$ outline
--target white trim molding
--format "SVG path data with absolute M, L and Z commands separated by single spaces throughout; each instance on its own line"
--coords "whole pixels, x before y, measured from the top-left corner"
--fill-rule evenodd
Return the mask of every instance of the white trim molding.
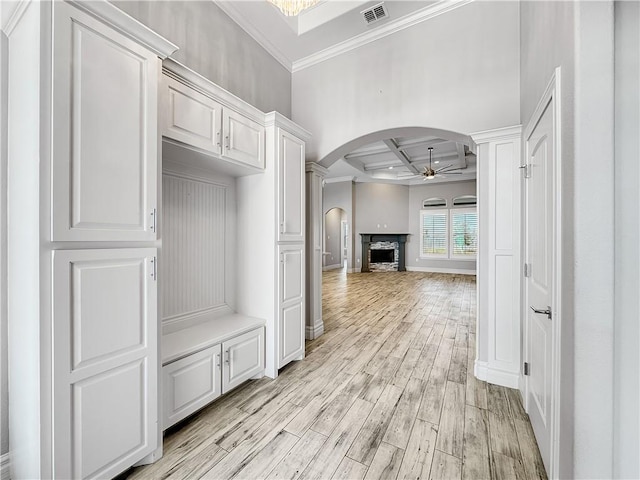
M 335 183 L 346 182 L 352 182 L 356 181 L 356 177 L 352 176 L 343 176 L 341 177 L 325 178 L 324 181 L 325 184 Z
M 474 0 L 440 0 L 428 6 L 396 20 L 388 22 L 382 26 L 376 29 L 368 31 L 303 58 L 292 62 L 291 72 L 295 73 L 304 69 L 312 66 L 380 39 L 448 12 L 472 2 Z
M 472 275 L 477 275 L 476 269 L 470 269 L 448 268 L 424 267 L 406 266 L 406 271 L 416 272 L 439 273 L 455 274 Z
M 334 264 L 332 265 L 323 266 L 322 270 L 325 271 L 340 269 L 344 266 L 340 264 Z
M 315 327 L 307 325 L 305 328 L 306 332 L 306 339 L 310 340 L 311 339 L 315 339 L 321 336 L 324 332 L 324 323 L 320 323 L 315 325 Z
M 476 378 L 482 381 L 511 388 L 518 388 L 520 376 L 511 372 L 498 369 L 489 366 L 488 362 L 475 360 L 474 365 L 474 374 Z

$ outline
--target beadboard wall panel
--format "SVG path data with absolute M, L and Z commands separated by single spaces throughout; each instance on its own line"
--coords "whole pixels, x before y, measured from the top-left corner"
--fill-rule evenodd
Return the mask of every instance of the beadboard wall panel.
M 162 322 L 165 328 L 173 324 L 196 321 L 213 316 L 218 312 L 233 309 L 233 279 L 230 272 L 234 256 L 232 250 L 235 242 L 234 209 L 235 185 L 233 180 L 218 183 L 208 179 L 198 179 L 174 173 L 165 172 L 163 176 L 163 198 L 162 249 L 160 265 Z

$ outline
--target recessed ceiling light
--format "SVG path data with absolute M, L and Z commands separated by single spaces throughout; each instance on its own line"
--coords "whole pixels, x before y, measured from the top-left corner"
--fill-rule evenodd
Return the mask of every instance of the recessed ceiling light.
M 389 166 L 388 168 L 389 170 L 393 169 L 393 166 Z
M 438 164 L 441 162 L 439 160 L 435 160 L 434 163 L 434 164 Z

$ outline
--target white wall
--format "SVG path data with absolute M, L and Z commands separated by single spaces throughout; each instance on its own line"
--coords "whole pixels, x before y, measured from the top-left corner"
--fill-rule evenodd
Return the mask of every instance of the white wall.
M 476 268 L 476 261 L 459 260 L 429 259 L 420 258 L 420 210 L 425 199 L 435 197 L 447 199 L 447 208 L 451 208 L 453 198 L 464 195 L 476 195 L 476 181 L 466 181 L 446 184 L 424 184 L 409 187 L 408 222 L 408 232 L 412 235 L 408 237 L 407 248 L 406 266 L 434 269 L 441 269 L 464 270 L 474 273 Z
M 212 1 L 171 0 L 149 1 L 116 0 L 112 3 L 180 47 L 172 57 L 249 103 L 266 112 L 275 110 L 290 118 L 291 113 L 291 76 L 289 72 L 232 20 Z
M 638 215 L 640 183 L 640 169 L 638 163 L 637 139 L 640 132 L 640 40 L 640 3 L 634 2 L 616 1 L 615 6 L 615 46 L 616 82 L 615 115 L 616 143 L 615 160 L 616 208 L 615 281 L 616 285 L 614 395 L 614 474 L 616 478 L 640 478 L 640 408 L 640 377 L 640 330 L 638 322 L 640 315 L 640 281 L 638 241 L 640 234 L 640 219 Z
M 6 225 L 6 186 L 7 164 L 7 70 L 5 62 L 7 58 L 7 39 L 3 32 L 0 32 L 0 455 L 7 453 L 9 449 L 8 420 L 8 367 L 7 318 L 6 251 L 7 230 Z M 0 11 L 0 26 L 4 20 L 2 13 Z
M 292 87 L 292 119 L 313 133 L 313 138 L 307 149 L 307 160 L 319 160 L 339 146 L 360 136 L 387 128 L 413 126 L 439 128 L 467 134 L 478 131 L 518 124 L 520 119 L 519 100 L 519 2 L 482 2 L 471 3 L 293 74 Z
M 521 53 L 520 57 L 521 123 L 525 128 L 557 65 L 562 67 L 561 117 L 562 130 L 561 145 L 561 170 L 563 179 L 562 212 L 567 227 L 562 231 L 563 239 L 562 256 L 564 304 L 562 309 L 561 358 L 562 367 L 561 378 L 560 478 L 573 478 L 573 307 L 573 231 L 571 224 L 573 213 L 573 195 L 574 189 L 572 181 L 574 158 L 574 64 L 575 50 L 574 41 L 575 15 L 573 2 L 525 1 L 520 4 Z

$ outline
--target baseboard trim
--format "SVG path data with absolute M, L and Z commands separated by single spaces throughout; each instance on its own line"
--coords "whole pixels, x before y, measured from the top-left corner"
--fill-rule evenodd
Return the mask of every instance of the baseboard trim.
M 324 271 L 336 269 L 339 269 L 343 267 L 341 264 L 336 264 L 332 265 L 324 266 L 322 270 Z
M 488 362 L 480 361 L 476 360 L 474 363 L 474 375 L 480 380 L 493 384 L 510 388 L 518 389 L 520 385 L 520 375 L 512 372 L 507 372 L 503 370 L 497 369 L 489 366 Z
M 305 328 L 305 332 L 306 338 L 308 340 L 312 340 L 321 336 L 324 332 L 324 325 L 322 321 L 319 322 L 319 323 L 313 326 L 308 326 L 308 324 Z
M 6 453 L 0 456 L 0 480 L 10 480 L 10 453 Z
M 423 267 L 407 266 L 405 270 L 415 272 L 440 273 L 458 274 L 473 275 L 478 275 L 475 269 L 472 270 L 468 269 L 439 268 L 433 267 Z

